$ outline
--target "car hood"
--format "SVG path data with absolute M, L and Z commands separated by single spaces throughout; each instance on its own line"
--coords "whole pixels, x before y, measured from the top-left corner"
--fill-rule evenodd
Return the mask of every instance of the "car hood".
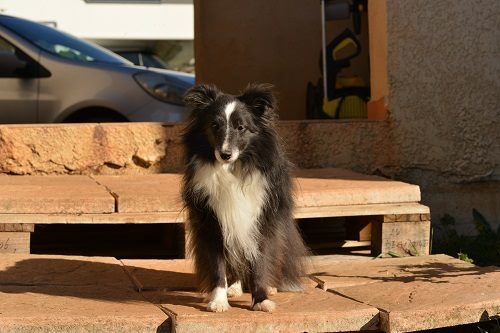
M 154 72 L 163 75 L 176 78 L 178 80 L 183 82 L 190 87 L 194 85 L 195 83 L 195 75 L 187 73 L 171 70 L 164 69 L 154 68 L 139 66 L 132 66 L 145 71 L 147 71 Z

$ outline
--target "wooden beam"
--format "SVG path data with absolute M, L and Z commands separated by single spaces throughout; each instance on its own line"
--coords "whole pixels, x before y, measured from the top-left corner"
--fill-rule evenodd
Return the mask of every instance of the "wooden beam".
M 0 232 L 0 254 L 11 253 L 15 253 L 30 254 L 30 232 Z
M 34 230 L 34 224 L 18 223 L 0 223 L 0 232 L 33 232 Z
M 381 220 L 372 222 L 372 255 L 377 256 L 381 254 L 384 256 L 398 255 L 396 256 L 413 256 L 428 255 L 430 247 L 430 221 L 410 222 L 397 222 L 385 223 Z
M 297 207 L 295 211 L 295 217 L 299 218 L 337 217 L 350 216 L 366 216 L 375 215 L 398 214 L 429 214 L 430 211 L 428 207 L 417 203 L 397 203 L 393 204 L 377 204 L 357 205 L 335 206 L 323 206 Z
M 0 214 L 0 224 L 82 224 L 139 224 L 143 223 L 147 224 L 158 223 L 183 223 L 185 220 L 185 212 L 175 211 L 170 212 L 136 213 L 83 214 Z M 416 203 L 403 203 L 399 204 L 381 204 L 341 206 L 297 207 L 295 211 L 295 218 L 339 217 L 346 216 L 363 216 L 393 214 L 429 214 L 429 208 L 423 205 Z
M 99 214 L 12 214 L 0 214 L 0 224 L 7 223 L 21 223 L 44 224 L 144 224 L 167 223 L 180 223 L 184 222 L 184 213 L 177 211 L 173 212 L 138 213 L 121 213 Z
M 345 225 L 347 238 L 359 241 L 371 241 L 371 223 L 374 218 L 377 218 L 377 216 L 355 216 L 353 217 L 347 217 Z
M 348 248 L 367 247 L 371 245 L 371 241 L 364 241 L 348 240 L 345 240 L 341 241 L 334 241 L 318 243 L 311 244 L 308 246 L 312 249 L 316 249 L 337 248 Z

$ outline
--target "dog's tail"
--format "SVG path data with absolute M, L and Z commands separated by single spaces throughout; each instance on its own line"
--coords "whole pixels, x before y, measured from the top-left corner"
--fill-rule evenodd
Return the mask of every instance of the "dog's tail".
M 284 280 L 286 281 L 281 281 L 281 282 L 277 289 L 280 292 L 300 292 L 304 291 L 304 288 L 301 282 L 299 281 L 294 281 Z

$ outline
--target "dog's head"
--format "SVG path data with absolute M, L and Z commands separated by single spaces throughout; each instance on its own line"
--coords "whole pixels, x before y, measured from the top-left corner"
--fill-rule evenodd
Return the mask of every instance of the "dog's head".
M 276 102 L 270 85 L 262 84 L 251 84 L 238 96 L 222 93 L 216 86 L 203 84 L 194 87 L 185 94 L 185 102 L 192 110 L 193 121 L 197 123 L 196 129 L 201 131 L 212 149 L 216 160 L 222 163 L 234 163 L 259 133 L 264 126 L 268 126 L 273 119 Z

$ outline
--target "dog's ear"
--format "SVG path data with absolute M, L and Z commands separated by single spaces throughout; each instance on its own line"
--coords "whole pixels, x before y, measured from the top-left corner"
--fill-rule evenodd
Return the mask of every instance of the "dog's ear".
M 184 101 L 186 105 L 194 109 L 204 109 L 213 103 L 220 94 L 220 90 L 214 85 L 210 84 L 201 84 L 195 86 L 188 91 L 184 96 Z
M 269 111 L 273 111 L 276 107 L 276 99 L 274 95 L 272 90 L 273 86 L 270 84 L 257 84 L 253 83 L 248 85 L 245 89 L 240 96 L 236 97 L 248 106 L 253 110 L 256 115 L 261 116 Z

